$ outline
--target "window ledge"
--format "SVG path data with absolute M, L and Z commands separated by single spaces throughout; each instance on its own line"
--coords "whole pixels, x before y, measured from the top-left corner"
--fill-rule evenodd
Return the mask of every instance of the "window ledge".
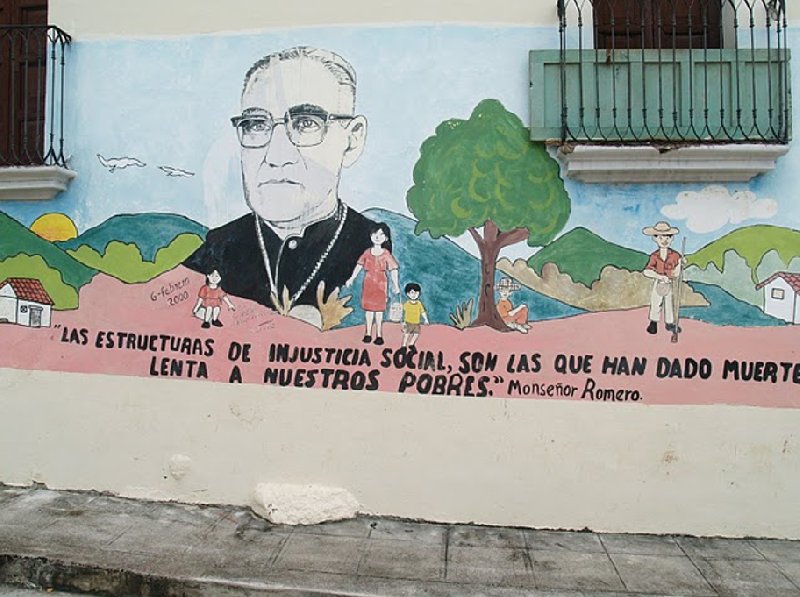
M 16 200 L 20 201 L 37 200 L 50 200 L 66 189 L 71 181 L 77 176 L 77 172 L 58 166 L 21 166 L 17 167 L 0 167 L 0 200 Z
M 762 173 L 773 170 L 777 159 L 788 152 L 789 145 L 765 144 L 737 144 L 733 145 L 710 145 L 681 147 L 667 150 L 652 146 L 562 145 L 558 151 L 558 157 L 563 163 L 566 176 L 586 183 L 650 183 L 673 182 L 745 182 Z

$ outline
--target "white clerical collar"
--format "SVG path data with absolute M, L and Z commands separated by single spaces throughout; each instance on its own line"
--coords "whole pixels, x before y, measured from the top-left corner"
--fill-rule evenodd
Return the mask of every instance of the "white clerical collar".
M 339 200 L 332 207 L 330 211 L 320 215 L 312 220 L 304 221 L 302 225 L 293 225 L 285 223 L 277 223 L 264 219 L 255 213 L 257 219 L 265 224 L 283 241 L 290 237 L 302 238 L 306 230 L 313 225 L 319 222 L 333 218 L 336 214 L 339 206 Z

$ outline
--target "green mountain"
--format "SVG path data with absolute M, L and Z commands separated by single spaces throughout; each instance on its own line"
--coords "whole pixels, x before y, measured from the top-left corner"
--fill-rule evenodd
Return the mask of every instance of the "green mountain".
M 194 234 L 204 239 L 207 231 L 206 227 L 190 219 L 180 215 L 156 213 L 140 213 L 138 214 L 122 214 L 113 216 L 98 226 L 89 229 L 74 239 L 57 243 L 64 250 L 76 250 L 82 246 L 88 247 L 101 255 L 105 254 L 108 244 L 114 241 L 124 244 L 136 244 L 143 260 L 154 262 L 158 250 L 168 246 L 178 236 L 185 233 Z
M 64 283 L 76 289 L 88 283 L 97 272 L 76 260 L 53 243 L 43 239 L 23 225 L 3 212 L 0 212 L 0 262 L 20 255 L 35 256 L 40 256 L 48 267 L 60 272 Z
M 643 270 L 647 263 L 649 257 L 644 253 L 609 242 L 585 228 L 577 227 L 564 234 L 540 250 L 528 260 L 528 265 L 541 275 L 544 264 L 553 263 L 558 266 L 559 271 L 570 275 L 574 282 L 590 287 L 593 282 L 599 279 L 602 269 L 608 265 L 632 271 Z
M 694 253 L 687 256 L 688 265 L 695 265 L 702 269 L 706 269 L 710 263 L 714 264 L 718 270 L 722 271 L 724 267 L 724 256 L 727 251 L 732 250 L 744 259 L 752 274 L 752 279 L 756 279 L 756 270 L 764 255 L 770 251 L 776 251 L 781 260 L 788 265 L 792 258 L 800 256 L 800 231 L 782 227 L 767 225 L 754 225 L 737 229 L 708 244 Z

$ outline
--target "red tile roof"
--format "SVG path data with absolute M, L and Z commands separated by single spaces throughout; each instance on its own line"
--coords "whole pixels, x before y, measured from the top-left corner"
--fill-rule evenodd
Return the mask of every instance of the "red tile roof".
M 760 289 L 775 279 L 779 277 L 785 280 L 794 291 L 796 293 L 800 293 L 800 274 L 787 272 L 776 272 L 765 280 L 759 283 L 756 287 L 756 289 Z
M 12 287 L 18 299 L 26 300 L 52 306 L 54 303 L 38 279 L 24 278 L 8 278 L 0 282 L 0 289 L 8 284 Z

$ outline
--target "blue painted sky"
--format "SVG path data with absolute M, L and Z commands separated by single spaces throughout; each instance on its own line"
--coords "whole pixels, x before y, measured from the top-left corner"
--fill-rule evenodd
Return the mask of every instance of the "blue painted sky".
M 524 120 L 528 121 L 528 50 L 558 47 L 558 34 L 554 28 L 441 26 L 289 28 L 238 34 L 74 42 L 68 57 L 66 140 L 72 168 L 79 173 L 69 190 L 51 203 L 5 203 L 1 208 L 27 225 L 44 212 L 61 211 L 73 217 L 81 232 L 115 214 L 153 211 L 180 213 L 212 227 L 244 212 L 236 139 L 228 118 L 237 113 L 244 73 L 255 60 L 272 51 L 299 44 L 324 47 L 341 54 L 353 64 L 358 74 L 357 110 L 369 119 L 368 147 L 359 162 L 343 173 L 341 196 L 356 209 L 379 207 L 405 213 L 405 193 L 412 183 L 412 170 L 421 144 L 445 118 L 466 118 L 480 100 L 495 97 Z M 564 231 L 581 225 L 618 244 L 649 251 L 653 245 L 640 229 L 666 217 L 661 212 L 683 190 L 700 191 L 706 185 L 589 185 L 567 181 L 573 214 Z M 778 210 L 773 216 L 726 225 L 712 232 L 688 234 L 687 249 L 692 251 L 742 224 L 769 223 L 800 228 L 800 201 L 796 200 L 800 155 L 796 148 L 779 160 L 777 170 L 748 184 L 725 185 L 730 193 L 750 189 L 758 199 L 774 199 Z M 98 153 L 106 157 L 133 156 L 148 164 L 143 168 L 130 168 L 110 174 L 97 160 Z M 197 173 L 192 178 L 168 177 L 156 168 L 165 164 Z M 531 250 L 521 245 L 508 252 L 512 256 L 528 255 Z M 792 30 L 790 46 L 800 48 L 800 30 Z M 471 239 L 458 239 L 467 249 L 474 249 Z M 794 85 L 800 80 L 800 69 L 794 68 Z M 681 220 L 671 222 L 686 230 Z

